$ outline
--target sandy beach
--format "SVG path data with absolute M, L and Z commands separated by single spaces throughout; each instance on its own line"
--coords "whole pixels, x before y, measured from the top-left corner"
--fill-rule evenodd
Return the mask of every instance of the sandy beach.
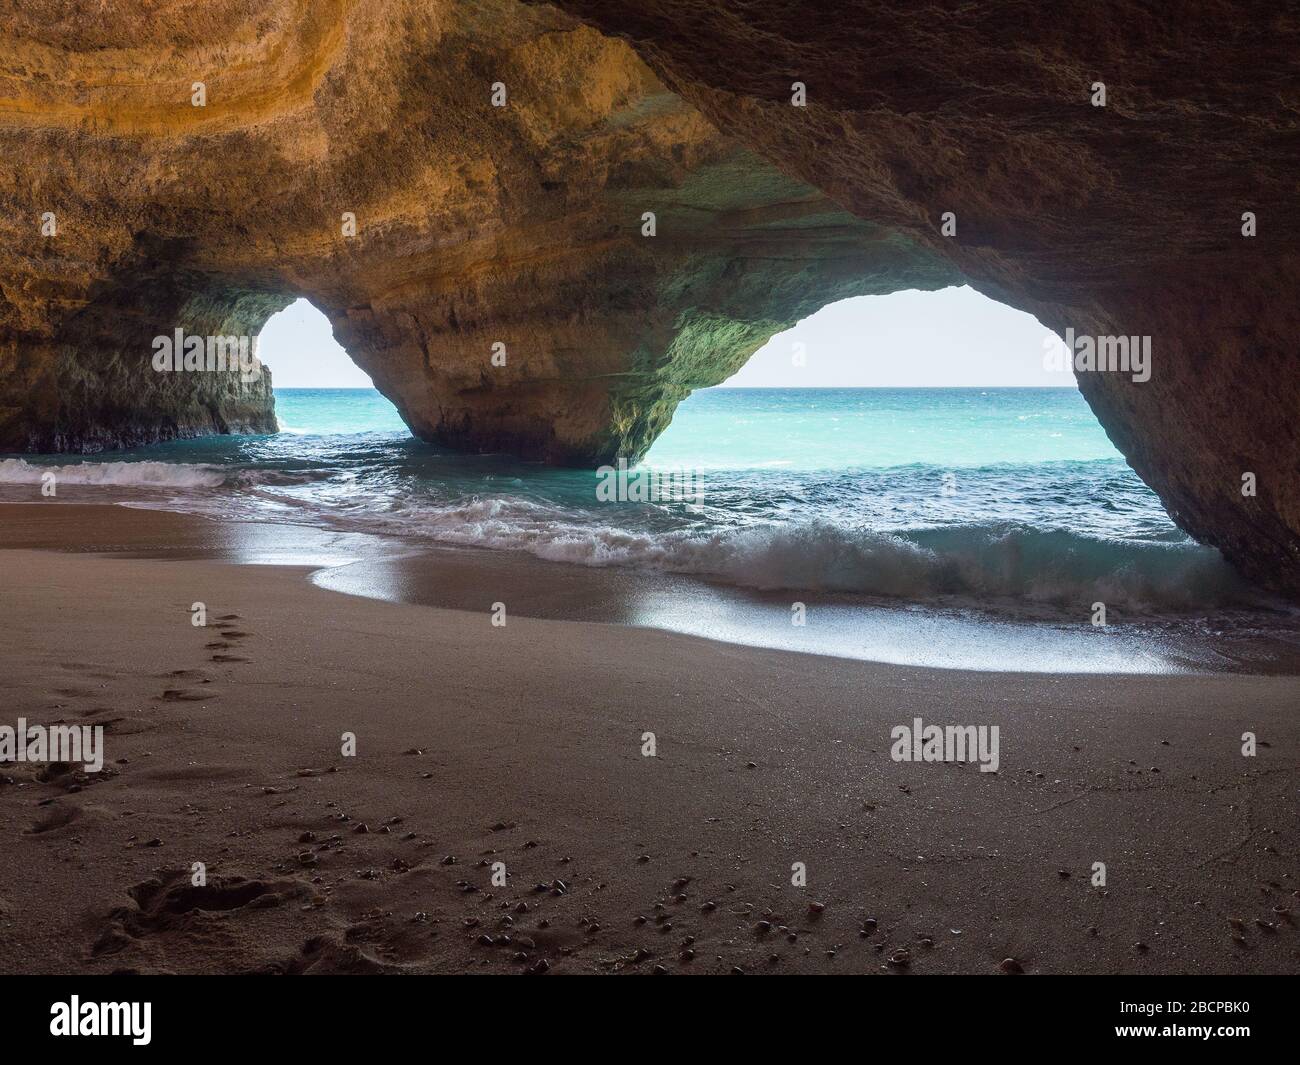
M 900 667 L 742 646 L 624 625 L 513 616 L 494 627 L 490 604 L 528 594 L 481 572 L 482 610 L 446 610 L 346 595 L 317 587 L 298 554 L 350 556 L 346 538 L 110 506 L 0 505 L 1 721 L 103 725 L 103 771 L 20 762 L 0 765 L 0 970 L 22 972 L 996 973 L 1008 958 L 1027 973 L 1276 973 L 1296 971 L 1298 680 L 1282 676 L 1134 676 L 994 673 Z M 890 730 L 915 720 L 999 726 L 999 768 L 893 761 Z M 1255 757 L 1242 755 L 1244 732 L 1259 738 Z M 206 625 L 192 624 L 194 603 L 204 603 Z

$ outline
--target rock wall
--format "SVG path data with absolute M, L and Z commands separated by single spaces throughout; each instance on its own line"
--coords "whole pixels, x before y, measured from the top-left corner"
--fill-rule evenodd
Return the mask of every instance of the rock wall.
M 0 418 L 0 450 L 84 450 L 217 431 L 267 431 L 275 418 L 268 377 L 154 372 L 149 343 L 158 334 L 255 334 L 272 312 L 302 294 L 328 314 L 338 338 L 421 437 L 468 449 L 500 449 L 563 464 L 640 456 L 690 389 L 722 381 L 773 333 L 836 298 L 966 281 L 1065 333 L 1151 337 L 1151 380 L 1115 373 L 1081 373 L 1079 385 L 1114 441 L 1184 526 L 1262 582 L 1300 595 L 1300 375 L 1293 347 L 1300 248 L 1294 211 L 1300 30 L 1285 10 L 1221 0 L 1189 11 L 1127 2 L 1066 5 L 848 2 L 719 4 L 700 0 L 562 0 L 560 8 L 505 0 L 163 0 L 145 5 L 0 0 Z M 808 106 L 792 106 L 792 82 L 805 83 Z M 1093 82 L 1106 83 L 1106 107 L 1092 106 Z M 1256 216 L 1257 236 L 1242 236 L 1243 212 Z M 1254 473 L 1258 493 L 1242 495 L 1243 474 Z
M 150 342 L 158 334 L 255 333 L 292 296 L 307 296 L 330 317 L 336 336 L 421 437 L 466 449 L 506 450 L 556 463 L 591 463 L 643 453 L 690 389 L 722 381 L 774 332 L 845 295 L 951 284 L 958 275 L 935 254 L 857 216 L 743 148 L 664 87 L 629 47 L 556 12 L 505 1 L 209 3 L 199 24 L 191 4 L 115 5 L 87 18 L 62 3 L 0 5 L 10 35 L 0 62 L 0 150 L 17 163 L 0 188 L 5 242 L 0 263 L 0 449 L 82 450 L 218 431 L 265 431 L 275 426 L 267 378 L 249 386 L 232 374 L 152 372 Z M 57 233 L 41 233 L 43 212 L 54 211 Z

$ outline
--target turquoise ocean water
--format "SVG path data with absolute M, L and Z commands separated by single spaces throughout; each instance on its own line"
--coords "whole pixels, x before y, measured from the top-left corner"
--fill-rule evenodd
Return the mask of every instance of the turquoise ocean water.
M 114 485 L 164 497 L 167 505 L 233 517 L 302 522 L 396 535 L 406 540 L 521 551 L 555 562 L 687 574 L 746 589 L 870 596 L 915 602 L 958 599 L 1064 608 L 1072 614 L 1097 599 L 1136 612 L 1201 612 L 1255 601 L 1214 550 L 1194 543 L 1174 526 L 1155 497 L 1124 463 L 1075 389 L 738 389 L 716 388 L 691 395 L 644 461 L 651 468 L 692 470 L 702 490 L 698 501 L 643 503 L 599 502 L 595 470 L 555 470 L 498 456 L 466 456 L 412 439 L 392 406 L 372 389 L 277 389 L 280 434 L 257 437 L 215 437 L 82 458 L 17 456 L 0 460 L 0 481 L 36 480 L 44 466 L 58 465 L 63 483 Z

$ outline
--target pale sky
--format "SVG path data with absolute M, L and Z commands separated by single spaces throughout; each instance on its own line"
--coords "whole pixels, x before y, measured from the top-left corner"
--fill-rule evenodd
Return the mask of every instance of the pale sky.
M 908 290 L 884 296 L 859 297 L 831 304 L 784 333 L 775 336 L 727 383 L 727 387 L 962 387 L 1073 386 L 1074 375 L 1044 370 L 1045 339 L 1053 334 L 1032 316 L 986 297 L 967 286 L 931 292 Z M 803 344 L 803 367 L 795 365 L 796 343 Z
M 933 292 L 910 290 L 883 296 L 860 297 L 829 305 L 786 332 L 773 337 L 726 385 L 733 387 L 958 387 L 1073 386 L 1073 373 L 1053 373 L 1043 369 L 1044 340 L 1052 334 L 1032 316 L 995 302 L 965 286 Z M 369 387 L 371 383 L 334 340 L 326 317 L 303 298 L 270 319 L 259 338 L 259 355 L 272 369 L 276 387 Z M 796 344 L 802 344 L 803 365 L 795 365 Z
M 353 363 L 345 351 L 334 339 L 328 318 L 308 301 L 300 298 L 268 320 L 259 337 L 258 357 L 271 368 L 274 388 L 373 388 L 370 378 Z

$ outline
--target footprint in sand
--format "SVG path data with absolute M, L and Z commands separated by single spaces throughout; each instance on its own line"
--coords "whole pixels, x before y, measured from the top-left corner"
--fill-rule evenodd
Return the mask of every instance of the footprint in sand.
M 190 885 L 188 871 L 169 871 L 160 879 L 151 879 L 136 885 L 129 891 L 135 907 L 118 907 L 109 913 L 91 950 L 94 956 L 118 953 L 134 942 L 156 935 L 173 935 L 193 943 L 203 942 L 207 935 L 205 921 L 213 914 L 243 916 L 313 894 L 307 884 L 293 880 L 251 880 L 236 876 L 215 877 L 202 887 Z
M 166 689 L 159 698 L 164 701 L 207 701 L 217 697 L 217 693 L 211 690 L 201 691 L 190 689 Z
M 399 971 L 398 966 L 386 962 L 373 956 L 354 944 L 341 944 L 334 938 L 326 936 L 316 936 L 304 941 L 299 956 L 291 961 L 286 971 L 293 975 L 312 974 L 336 974 L 357 975 Z
M 238 639 L 246 637 L 251 634 L 243 631 L 223 629 L 221 633 L 222 637 L 228 639 Z
M 68 762 L 56 761 L 47 763 L 35 773 L 35 779 L 42 783 L 57 783 L 60 778 L 73 772 L 72 764 Z
M 94 727 L 101 727 L 110 732 L 115 725 L 127 719 L 122 715 L 116 714 L 113 709 L 100 707 L 81 712 L 82 725 Z
M 52 804 L 32 825 L 25 834 L 35 835 L 47 833 L 67 826 L 81 817 L 82 811 L 79 806 Z
M 241 619 L 241 616 L 237 614 L 227 614 L 219 616 L 216 620 L 222 622 L 232 621 Z
M 213 641 L 205 645 L 205 649 L 216 650 L 226 649 L 233 646 L 231 643 L 223 641 Z
M 247 662 L 251 661 L 249 658 L 236 655 L 222 654 L 218 653 L 211 656 L 211 661 L 221 663 L 230 663 Z
M 68 672 L 80 674 L 94 680 L 114 680 L 118 675 L 111 670 L 100 664 L 96 664 L 77 662 L 62 662 L 58 664 L 59 668 Z
M 143 715 L 121 715 L 111 708 L 100 707 L 80 712 L 80 724 L 93 727 L 102 727 L 106 733 L 121 737 L 152 731 L 155 726 Z
M 66 698 L 84 698 L 96 696 L 103 696 L 101 690 L 79 686 L 65 686 L 52 689 L 53 694 Z

